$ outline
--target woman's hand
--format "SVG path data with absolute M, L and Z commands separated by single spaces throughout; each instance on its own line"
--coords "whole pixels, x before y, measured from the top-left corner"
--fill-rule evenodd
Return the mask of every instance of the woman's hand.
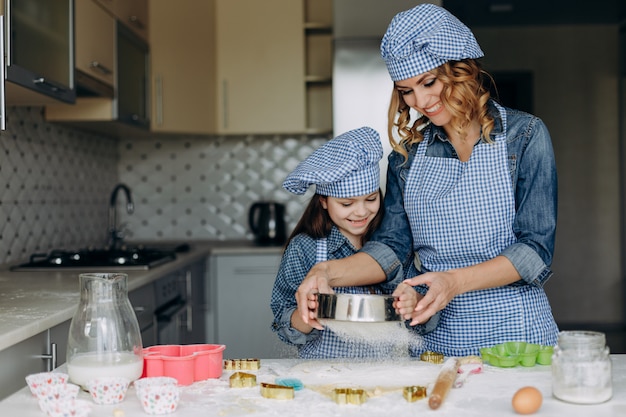
M 325 262 L 317 264 L 311 269 L 298 288 L 296 292 L 296 299 L 298 307 L 298 313 L 302 319 L 303 323 L 307 324 L 319 330 L 323 330 L 323 326 L 316 320 L 317 300 L 317 293 L 334 293 L 329 284 L 329 277 Z
M 518 281 L 521 277 L 511 262 L 504 256 L 499 255 L 487 261 L 467 267 L 440 272 L 428 272 L 403 281 L 410 286 L 425 285 L 430 287 L 422 299 L 418 301 L 414 311 L 412 325 L 424 323 L 437 312 L 445 308 L 455 296 L 466 292 L 502 286 Z

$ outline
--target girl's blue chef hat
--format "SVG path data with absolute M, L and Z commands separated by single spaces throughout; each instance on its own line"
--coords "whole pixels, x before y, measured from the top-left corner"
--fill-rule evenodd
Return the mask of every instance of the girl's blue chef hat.
M 303 161 L 288 175 L 283 184 L 284 189 L 298 195 L 304 194 L 311 185 L 315 185 L 317 194 L 339 198 L 348 198 L 370 194 L 379 190 L 380 186 L 380 175 L 379 162 L 383 155 L 382 145 L 378 133 L 370 127 L 362 127 L 342 134 L 331 140 L 313 152 L 308 158 Z
M 387 66 L 388 71 L 393 81 L 404 80 L 419 75 L 436 68 L 449 61 L 457 61 L 470 58 L 475 59 L 484 56 L 471 30 L 445 9 L 432 4 L 421 4 L 411 9 L 398 13 L 392 20 L 381 42 L 381 55 Z

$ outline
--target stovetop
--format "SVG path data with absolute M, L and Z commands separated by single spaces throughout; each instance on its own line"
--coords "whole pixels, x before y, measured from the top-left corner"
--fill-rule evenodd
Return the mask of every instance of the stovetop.
M 83 249 L 75 251 L 55 250 L 48 253 L 36 253 L 31 256 L 29 262 L 12 267 L 11 271 L 47 271 L 54 270 L 58 271 L 82 269 L 91 271 L 120 270 L 147 270 L 176 259 L 176 253 L 186 249 L 179 247 L 169 250 L 140 247 L 113 249 L 106 248 L 96 249 Z

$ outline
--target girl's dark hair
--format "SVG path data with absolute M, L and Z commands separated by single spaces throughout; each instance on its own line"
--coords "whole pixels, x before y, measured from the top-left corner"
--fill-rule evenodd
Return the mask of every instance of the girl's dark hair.
M 315 239 L 326 237 L 330 234 L 333 223 L 326 209 L 323 208 L 321 200 L 327 197 L 318 194 L 314 194 L 304 211 L 299 221 L 293 230 L 285 245 L 286 248 L 292 239 L 297 235 L 301 233 L 305 233 Z M 368 241 L 373 233 L 381 224 L 384 213 L 384 208 L 382 191 L 379 188 L 380 209 L 374 218 L 370 223 L 366 232 L 361 239 L 361 245 Z

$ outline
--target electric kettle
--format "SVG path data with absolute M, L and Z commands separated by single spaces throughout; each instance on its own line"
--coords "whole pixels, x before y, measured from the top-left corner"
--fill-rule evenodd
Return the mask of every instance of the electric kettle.
M 269 201 L 267 202 L 256 202 L 251 205 L 248 218 L 249 226 L 254 236 L 255 243 L 264 246 L 279 246 L 284 244 L 286 240 L 286 229 L 284 216 L 285 214 L 285 206 L 276 202 Z

